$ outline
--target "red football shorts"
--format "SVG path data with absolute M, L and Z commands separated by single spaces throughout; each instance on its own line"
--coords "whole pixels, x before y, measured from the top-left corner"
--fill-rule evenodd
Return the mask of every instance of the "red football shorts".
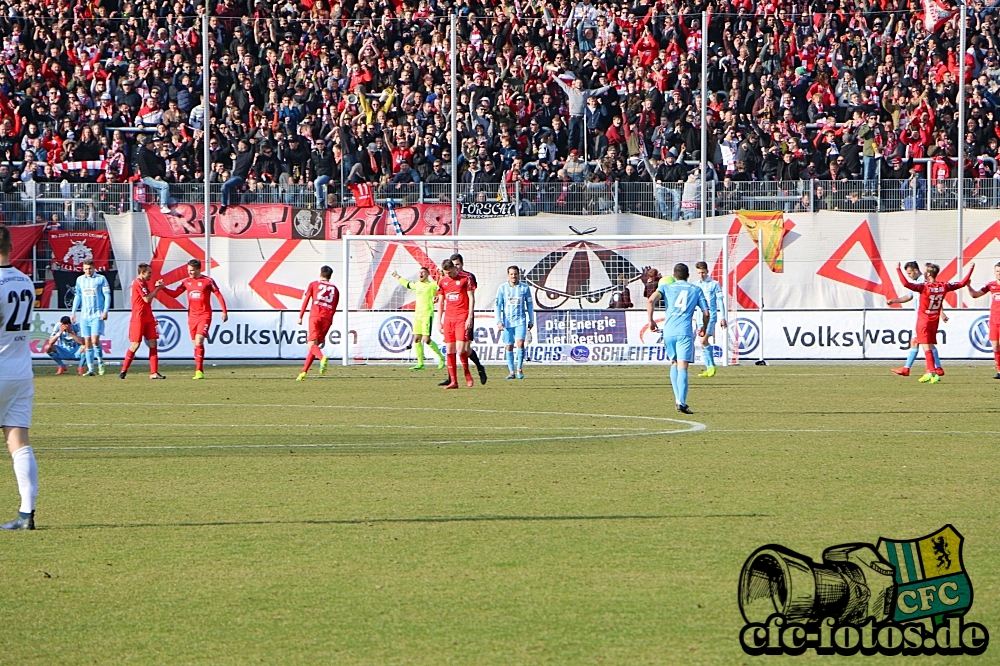
M 917 344 L 936 344 L 936 335 L 939 321 L 935 320 L 933 321 L 918 321 L 915 333 L 915 340 Z
M 212 322 L 212 317 L 210 315 L 206 317 L 196 317 L 198 318 L 189 317 L 188 322 L 190 335 L 192 340 L 198 335 L 207 336 Z
M 129 342 L 139 342 L 143 340 L 154 340 L 158 339 L 157 325 L 155 320 L 150 320 L 146 321 L 137 319 L 130 320 L 129 335 Z
M 991 316 L 989 320 L 989 331 L 988 340 L 992 342 L 993 341 L 1000 340 L 1000 316 L 994 317 Z
M 321 343 L 325 342 L 327 335 L 332 324 L 332 318 L 315 318 L 310 315 L 309 330 L 307 340 L 312 340 Z
M 457 317 L 451 320 L 446 314 L 443 325 L 444 337 L 445 343 L 464 342 L 468 340 L 466 324 L 467 317 Z

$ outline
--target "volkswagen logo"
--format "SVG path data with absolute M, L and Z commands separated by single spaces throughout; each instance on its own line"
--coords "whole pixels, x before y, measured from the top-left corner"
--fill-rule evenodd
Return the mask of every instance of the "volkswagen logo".
M 413 338 L 412 327 L 410 321 L 403 317 L 395 316 L 387 319 L 383 322 L 379 330 L 378 336 L 379 342 L 384 349 L 392 353 L 400 353 L 410 348 Z
M 760 343 L 760 333 L 758 325 L 753 320 L 743 319 L 736 319 L 735 325 L 729 325 L 729 334 L 731 337 L 731 342 L 738 345 L 738 350 L 740 355 L 746 355 L 751 353 L 757 348 Z M 732 338 L 734 334 L 737 339 L 733 340 Z
M 969 338 L 972 345 L 977 351 L 992 354 L 992 346 L 989 340 L 989 316 L 985 315 L 978 318 L 972 323 L 969 333 Z
M 181 328 L 172 317 L 163 315 L 155 317 L 159 330 L 158 350 L 161 352 L 168 352 L 174 349 L 180 341 L 181 337 Z

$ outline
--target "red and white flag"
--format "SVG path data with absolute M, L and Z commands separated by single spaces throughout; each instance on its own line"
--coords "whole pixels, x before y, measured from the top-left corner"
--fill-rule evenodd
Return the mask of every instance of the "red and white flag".
M 949 20 L 959 12 L 959 8 L 952 8 L 942 2 L 942 0 L 922 0 L 924 15 L 925 28 L 928 33 L 934 33 L 944 25 Z

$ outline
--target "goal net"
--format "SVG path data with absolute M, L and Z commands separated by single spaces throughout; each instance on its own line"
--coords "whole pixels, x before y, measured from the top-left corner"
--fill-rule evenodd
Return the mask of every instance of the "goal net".
M 736 237 L 724 235 L 646 236 L 543 236 L 514 238 L 446 236 L 345 236 L 341 281 L 342 311 L 338 318 L 343 364 L 392 361 L 412 362 L 414 294 L 391 275 L 395 272 L 408 281 L 416 281 L 421 267 L 429 268 L 432 281 L 440 278 L 440 264 L 454 254 L 462 254 L 465 269 L 477 278 L 473 346 L 483 363 L 505 363 L 505 352 L 493 313 L 497 290 L 507 279 L 507 267 L 517 266 L 532 294 L 537 323 L 526 341 L 526 360 L 539 363 L 667 364 L 661 333 L 648 330 L 644 272 L 650 266 L 666 277 L 672 274 L 674 264 L 687 263 L 693 281 L 698 279 L 694 264 L 705 260 L 711 277 L 722 285 L 728 318 L 735 318 L 736 302 L 732 288 Z M 716 325 L 713 347 L 716 362 L 724 366 L 738 361 L 738 343 L 727 330 Z M 435 320 L 431 337 L 441 345 L 442 339 Z M 654 320 L 663 321 L 663 305 L 658 305 Z M 696 362 L 701 360 L 701 348 L 696 342 Z

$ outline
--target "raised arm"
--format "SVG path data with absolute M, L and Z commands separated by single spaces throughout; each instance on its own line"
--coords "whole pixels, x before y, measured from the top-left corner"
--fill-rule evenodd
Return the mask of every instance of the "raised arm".
M 902 284 L 904 286 L 911 291 L 918 292 L 922 292 L 924 287 L 924 283 L 914 283 L 909 280 L 903 271 L 899 263 L 897 263 L 897 273 Z
M 163 293 L 171 297 L 176 298 L 185 292 L 185 288 L 182 282 L 177 288 L 171 288 L 164 286 L 162 288 Z
M 948 291 L 954 291 L 966 287 L 970 284 L 975 265 L 974 263 L 970 263 L 968 272 L 962 280 L 956 283 L 948 283 L 947 288 Z
M 971 283 L 968 287 L 969 292 L 972 298 L 976 299 L 981 297 L 989 292 L 988 288 L 984 287 L 982 290 L 978 290 L 971 286 Z
M 648 297 L 646 306 L 648 318 L 648 324 L 650 332 L 656 332 L 658 328 L 654 320 L 654 311 L 656 303 L 660 300 L 661 294 L 659 289 Z

